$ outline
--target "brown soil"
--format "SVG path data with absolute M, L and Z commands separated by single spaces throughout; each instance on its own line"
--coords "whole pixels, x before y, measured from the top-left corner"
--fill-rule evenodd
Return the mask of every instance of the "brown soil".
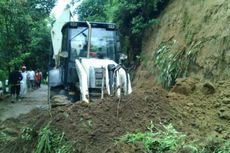
M 186 93 L 182 92 L 175 86 L 170 93 L 158 87 L 154 87 L 147 89 L 136 89 L 132 95 L 120 99 L 107 97 L 106 99 L 97 101 L 97 102 L 88 104 L 84 103 L 77 103 L 67 106 L 57 107 L 52 110 L 51 115 L 46 111 L 37 109 L 26 115 L 22 115 L 15 119 L 8 119 L 1 123 L 1 131 L 5 131 L 16 136 L 19 134 L 22 127 L 32 127 L 34 132 L 34 141 L 28 142 L 17 140 L 6 143 L 1 143 L 1 147 L 0 152 L 26 152 L 31 152 L 37 143 L 38 132 L 40 128 L 44 127 L 50 120 L 52 127 L 65 132 L 66 138 L 73 143 L 73 152 L 92 153 L 112 153 L 143 152 L 143 145 L 116 144 L 115 140 L 128 132 L 145 131 L 151 120 L 157 126 L 172 123 L 177 130 L 186 134 L 192 140 L 200 139 L 204 140 L 210 136 L 214 138 L 220 137 L 226 140 L 230 140 L 230 115 L 229 111 L 230 105 L 230 81 L 220 81 L 214 84 L 207 82 L 202 82 L 190 78 L 188 79 L 179 79 L 176 85 L 183 89 L 187 89 Z M 214 93 L 206 91 L 213 91 L 214 87 Z
M 208 0 L 196 1 L 176 0 L 172 0 L 160 16 L 159 18 L 160 24 L 147 29 L 144 38 L 142 48 L 142 59 L 143 57 L 142 71 L 139 71 L 138 79 L 143 83 L 152 73 L 156 79 L 160 75 L 152 72 L 155 72 L 157 68 L 153 57 L 155 53 L 161 48 L 162 44 L 170 48 L 170 53 L 174 53 L 179 51 L 192 52 L 197 52 L 196 62 L 191 65 L 189 70 L 190 76 L 202 79 L 218 80 L 229 78 L 230 50 L 230 30 L 229 26 L 230 22 L 230 5 L 229 0 Z

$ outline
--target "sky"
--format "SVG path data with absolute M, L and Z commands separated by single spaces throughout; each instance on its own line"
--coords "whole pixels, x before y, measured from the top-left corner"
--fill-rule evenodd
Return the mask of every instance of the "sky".
M 60 16 L 66 6 L 71 0 L 57 0 L 56 5 L 53 9 L 51 13 L 52 14 L 57 18 Z M 77 3 L 72 7 L 71 8 L 72 12 L 81 2 L 81 1 Z
M 58 0 L 56 3 L 56 5 L 53 9 L 51 13 L 52 14 L 56 17 L 56 18 L 60 16 L 66 5 L 67 3 L 68 5 L 69 0 Z

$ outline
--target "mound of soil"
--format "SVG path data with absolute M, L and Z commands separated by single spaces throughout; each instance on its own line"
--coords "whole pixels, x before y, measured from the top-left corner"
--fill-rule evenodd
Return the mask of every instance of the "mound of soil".
M 169 104 L 167 96 L 167 92 L 161 89 L 157 88 L 152 89 L 147 91 L 137 92 L 131 95 L 126 97 L 122 97 L 122 99 L 111 98 L 107 97 L 106 99 L 93 103 L 88 104 L 84 103 L 75 104 L 71 106 L 67 107 L 57 108 L 52 114 L 56 114 L 52 123 L 58 128 L 65 131 L 67 138 L 75 141 L 74 148 L 79 152 L 86 152 L 90 153 L 101 152 L 117 152 L 114 149 L 115 139 L 129 132 L 141 131 L 145 131 L 151 120 L 155 123 L 177 123 L 179 116 L 176 112 Z
M 18 133 L 20 132 L 19 128 L 26 126 L 31 126 L 35 132 L 38 132 L 39 128 L 44 127 L 50 120 L 52 121 L 51 125 L 61 131 L 64 131 L 68 140 L 75 142 L 73 146 L 76 152 L 86 152 L 90 153 L 101 152 L 116 152 L 115 147 L 114 149 L 115 139 L 128 132 L 141 131 L 145 131 L 150 122 L 166 124 L 171 123 L 178 125 L 178 121 L 181 117 L 169 104 L 168 96 L 167 92 L 159 88 L 154 88 L 136 92 L 129 96 L 120 99 L 107 97 L 106 99 L 97 101 L 97 102 L 88 104 L 84 103 L 78 103 L 68 106 L 54 108 L 51 113 L 51 117 L 49 117 L 47 112 L 36 110 L 26 115 L 22 115 L 17 119 L 9 119 L 1 123 L 1 125 L 5 125 L 0 129 L 4 129 L 8 127 L 15 129 L 15 126 Z M 2 145 L 0 152 L 11 152 L 17 150 L 17 152 L 29 152 L 24 149 L 27 148 L 32 148 L 36 142 L 32 143 L 23 144 L 23 150 L 21 143 L 15 143 L 19 145 L 13 145 L 10 143 Z
M 169 92 L 169 97 L 171 105 L 175 108 L 180 115 L 182 115 L 184 122 L 183 124 L 186 126 L 186 131 L 191 133 L 198 134 L 202 137 L 208 137 L 208 136 L 224 138 L 224 139 L 229 140 L 230 138 L 230 80 L 224 81 L 219 81 L 214 84 L 206 81 L 201 82 L 197 82 L 192 85 L 195 89 L 188 94 L 181 93 L 180 90 L 178 91 L 176 86 L 179 84 L 179 88 L 188 88 L 188 84 L 184 83 L 185 86 L 179 83 L 173 88 L 172 92 Z M 188 79 L 188 82 L 191 82 L 191 79 Z
M 143 146 L 140 144 L 133 145 L 125 144 L 116 145 L 115 140 L 128 132 L 144 132 L 151 121 L 157 126 L 172 123 L 177 130 L 186 134 L 191 140 L 204 139 L 210 136 L 222 138 L 226 140 L 230 140 L 230 116 L 229 112 L 230 104 L 230 81 L 222 81 L 212 84 L 215 92 L 211 93 L 204 92 L 208 86 L 206 82 L 193 81 L 190 77 L 189 79 L 182 79 L 182 83 L 176 83 L 182 89 L 187 88 L 186 94 L 180 91 L 176 85 L 170 93 L 158 87 L 154 87 L 147 89 L 138 90 L 136 89 L 132 95 L 119 99 L 111 97 L 106 98 L 93 103 L 86 103 L 80 102 L 67 106 L 57 107 L 52 110 L 50 115 L 48 111 L 37 109 L 26 115 L 22 115 L 16 119 L 9 119 L 1 123 L 1 131 L 8 129 L 8 131 L 14 131 L 14 136 L 18 135 L 23 127 L 29 127 L 33 128 L 34 134 L 34 141 L 28 142 L 21 141 L 17 139 L 6 143 L 1 143 L 1 147 L 0 152 L 27 152 L 31 152 L 34 148 L 37 142 L 39 128 L 44 127 L 50 120 L 52 127 L 64 132 L 67 139 L 73 143 L 73 152 L 92 153 L 121 152 L 143 152 Z M 192 91 L 188 86 L 192 84 L 188 82 L 197 82 L 192 85 Z

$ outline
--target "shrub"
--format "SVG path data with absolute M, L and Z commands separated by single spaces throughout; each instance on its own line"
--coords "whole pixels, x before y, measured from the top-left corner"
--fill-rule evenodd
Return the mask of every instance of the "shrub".
M 141 142 L 144 144 L 145 150 L 148 153 L 154 152 L 161 153 L 166 151 L 173 150 L 180 144 L 184 141 L 185 135 L 182 134 L 176 131 L 172 125 L 172 124 L 166 125 L 168 126 L 163 126 L 163 128 L 162 130 L 155 127 L 151 122 L 149 128 L 148 126 L 148 131 L 144 132 L 145 133 L 140 132 L 132 134 L 129 133 L 119 138 L 119 141 L 124 142 L 132 143 Z
M 153 60 L 155 64 L 155 65 L 153 72 L 154 73 L 159 73 L 158 81 L 164 88 L 168 89 L 174 85 L 175 83 L 177 78 L 186 77 L 189 75 L 189 70 L 190 66 L 195 64 L 197 56 L 199 50 L 195 48 L 190 48 L 187 50 L 184 49 L 176 51 L 173 50 L 172 47 L 175 44 L 171 44 L 171 46 L 165 44 L 161 44 L 158 50 L 154 52 L 153 56 Z M 157 68 L 157 70 L 154 69 L 155 68 Z
M 64 138 L 64 133 L 59 133 L 59 132 L 55 130 L 51 130 L 50 125 L 51 124 L 46 124 L 48 125 L 41 129 L 40 129 L 39 133 L 39 137 L 37 145 L 35 149 L 34 153 L 48 153 L 52 152 L 59 153 L 69 153 L 70 151 L 70 146 Z

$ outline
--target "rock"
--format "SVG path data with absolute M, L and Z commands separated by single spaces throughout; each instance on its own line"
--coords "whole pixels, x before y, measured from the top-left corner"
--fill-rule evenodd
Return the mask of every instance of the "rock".
M 187 106 L 191 107 L 194 106 L 194 103 L 187 103 Z
M 218 114 L 221 119 L 223 119 L 230 120 L 230 110 L 228 108 L 224 107 L 220 108 L 220 109 Z
M 223 81 L 219 81 L 218 84 L 220 85 L 224 85 L 226 83 Z
M 186 96 L 190 94 L 194 91 L 196 87 L 196 82 L 197 84 L 196 80 L 195 80 L 191 78 L 178 78 L 177 80 L 176 78 L 176 83 L 172 89 L 171 92 L 173 92 L 181 94 L 186 95 Z
M 218 108 L 222 105 L 220 103 L 216 103 L 212 106 L 214 106 L 214 108 Z
M 52 108 L 59 106 L 63 106 L 71 104 L 70 100 L 69 102 L 68 99 L 66 96 L 62 95 L 56 95 L 52 97 L 51 100 L 51 104 Z
M 219 133 L 223 133 L 222 132 L 224 129 L 222 125 L 216 125 L 215 127 L 215 131 Z
M 210 82 L 205 82 L 203 85 L 203 92 L 206 94 L 211 94 L 215 93 L 215 86 Z
M 230 104 L 230 98 L 225 98 L 221 101 L 225 104 Z
M 227 91 L 222 91 L 221 94 L 221 98 L 223 99 L 227 97 L 230 97 L 230 93 Z
M 222 107 L 218 110 L 221 112 L 227 111 L 226 110 L 226 108 L 224 107 Z
M 219 113 L 219 117 L 223 119 L 230 120 L 230 111 L 226 112 L 221 112 Z

